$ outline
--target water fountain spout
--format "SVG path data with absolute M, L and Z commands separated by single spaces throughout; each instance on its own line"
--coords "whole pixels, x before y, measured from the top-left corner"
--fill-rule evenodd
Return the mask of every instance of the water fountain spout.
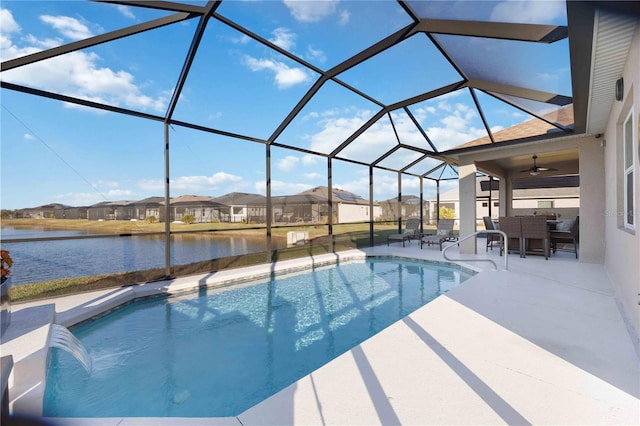
M 77 359 L 88 373 L 91 373 L 92 369 L 92 362 L 91 358 L 86 350 L 79 340 L 64 326 L 57 324 L 52 324 L 51 333 L 49 339 L 49 347 L 55 347 L 64 350 L 69 353 Z

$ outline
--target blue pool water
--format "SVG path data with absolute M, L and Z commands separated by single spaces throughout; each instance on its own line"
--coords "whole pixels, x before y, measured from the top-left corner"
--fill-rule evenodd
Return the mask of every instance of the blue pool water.
M 205 290 L 187 295 L 143 300 L 124 306 L 108 315 L 72 330 L 92 357 L 93 369 L 89 375 L 71 355 L 58 349 L 52 349 L 44 402 L 44 415 L 54 417 L 221 417 L 237 415 L 296 381 L 467 279 L 471 274 L 454 266 L 390 258 L 368 258 L 367 260 L 320 268 L 308 272 L 276 277 L 270 281 L 248 284 L 220 291 Z

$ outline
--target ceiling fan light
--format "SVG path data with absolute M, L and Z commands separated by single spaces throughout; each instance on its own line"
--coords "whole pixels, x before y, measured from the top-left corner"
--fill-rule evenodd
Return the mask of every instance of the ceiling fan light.
M 533 171 L 533 169 L 530 173 L 531 176 L 536 176 L 540 174 L 540 172 L 538 171 Z

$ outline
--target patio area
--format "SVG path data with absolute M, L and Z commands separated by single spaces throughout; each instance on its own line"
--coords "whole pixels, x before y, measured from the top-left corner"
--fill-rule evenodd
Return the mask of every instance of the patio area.
M 485 254 L 484 239 L 478 238 L 478 257 L 495 259 L 501 269 L 495 272 L 489 263 L 463 262 L 464 265 L 482 272 L 272 397 L 234 418 L 174 418 L 44 419 L 50 424 L 72 425 L 185 424 L 273 425 L 278 424 L 640 424 L 640 391 L 637 343 L 630 333 L 614 290 L 603 265 L 578 262 L 572 253 L 557 253 L 546 260 L 541 256 L 509 256 L 509 271 L 503 271 L 503 260 L 496 249 Z M 79 320 L 104 303 L 113 305 L 119 296 L 113 290 L 55 300 L 57 322 L 67 323 Z M 368 255 L 389 255 L 443 261 L 442 253 L 434 246 L 421 249 L 415 240 L 407 244 L 394 243 L 363 250 Z M 189 277 L 161 285 L 172 290 L 209 282 L 210 277 Z M 279 262 L 275 268 L 292 268 L 310 260 Z M 16 319 L 22 309 L 35 308 L 34 303 L 15 306 Z M 338 256 L 327 255 L 311 260 L 315 263 L 330 261 Z M 342 252 L 339 257 L 362 256 L 362 251 Z M 457 246 L 447 252 L 452 257 L 460 256 Z M 253 267 L 243 273 L 256 274 L 260 268 Z M 152 292 L 153 288 L 147 285 L 140 292 Z M 226 272 L 240 275 L 244 271 Z

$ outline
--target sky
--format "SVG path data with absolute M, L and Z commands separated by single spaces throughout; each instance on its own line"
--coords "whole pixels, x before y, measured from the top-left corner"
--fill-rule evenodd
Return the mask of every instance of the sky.
M 224 1 L 216 12 L 300 58 L 306 66 L 270 49 L 221 21 L 210 19 L 173 115 L 178 120 L 266 141 L 272 136 L 284 118 L 318 79 L 317 70 L 328 70 L 411 22 L 405 11 L 392 1 Z M 55 203 L 84 207 L 102 201 L 136 200 L 164 194 L 164 125 L 157 122 L 1 89 L 1 209 L 16 209 Z M 164 117 L 198 20 L 192 19 L 0 73 L 2 81 L 28 86 Z M 83 1 L 8 1 L 0 5 L 0 49 L 4 61 L 169 15 L 164 11 Z M 172 124 L 169 130 L 171 197 L 185 194 L 219 196 L 232 192 L 266 193 L 265 144 L 207 133 Z M 437 40 L 475 78 L 494 78 L 505 83 L 571 96 L 567 41 L 548 45 L 441 35 Z M 417 35 L 338 75 L 341 81 L 386 105 L 462 80 L 425 35 Z M 381 109 L 380 105 L 328 81 L 275 141 L 322 154 L 330 153 Z M 567 25 L 564 2 L 545 1 L 473 2 L 408 2 L 423 17 Z M 440 152 L 487 134 L 467 89 L 408 107 Z M 327 158 L 273 146 L 271 153 L 272 195 L 289 195 L 327 184 Z M 385 116 L 340 153 L 344 158 L 373 161 L 398 143 L 391 122 Z M 369 198 L 368 167 L 334 159 L 332 163 L 332 185 Z M 532 117 L 481 92 L 477 95 L 493 131 L 502 130 Z M 390 114 L 401 142 L 427 150 L 430 146 L 404 111 Z M 374 201 L 397 197 L 397 172 L 374 169 Z M 418 157 L 414 151 L 401 150 L 380 164 L 395 170 Z M 419 196 L 419 178 L 403 177 L 402 194 Z M 409 171 L 420 174 L 439 163 L 428 159 Z M 435 184 L 425 179 L 424 197 L 435 197 Z M 546 106 L 526 103 L 527 108 L 544 113 Z M 455 187 L 455 180 L 441 183 L 441 192 Z M 489 76 L 477 63 L 494 66 Z

